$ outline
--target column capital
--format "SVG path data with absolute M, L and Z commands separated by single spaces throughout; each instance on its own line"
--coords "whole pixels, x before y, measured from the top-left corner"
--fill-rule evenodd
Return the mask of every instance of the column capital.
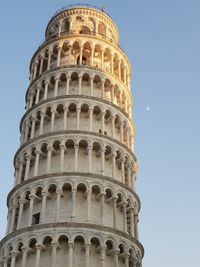
M 59 188 L 56 189 L 56 194 L 60 195 L 59 194 L 61 195 L 62 194 L 62 190 Z
M 48 84 L 49 86 L 50 80 L 51 79 L 46 79 L 44 82 L 46 86 Z
M 64 108 L 64 111 L 68 111 L 68 106 L 64 106 L 63 110 Z
M 14 251 L 10 251 L 12 252 L 10 253 L 12 258 L 16 258 L 18 254 L 18 252 L 13 250 Z
M 47 151 L 49 151 L 53 152 L 54 150 L 52 146 L 50 145 L 47 146 Z
M 48 55 L 52 55 L 53 53 L 53 51 L 51 50 L 49 50 L 47 51 Z
M 51 242 L 52 247 L 57 249 L 58 248 L 60 247 L 59 243 L 57 242 Z
M 30 194 L 29 197 L 30 200 L 33 200 L 37 197 L 33 194 Z
M 85 245 L 84 243 L 84 248 L 86 249 L 91 247 L 91 244 L 90 243 L 86 243 Z
M 60 148 L 61 150 L 65 150 L 65 145 L 64 144 L 60 144 Z
M 41 150 L 40 149 L 36 149 L 35 152 L 36 155 L 40 155 L 41 154 Z
M 68 242 L 68 246 L 71 248 L 74 248 L 74 243 L 70 242 L 69 244 Z
M 27 203 L 27 200 L 23 198 L 21 199 L 20 197 L 19 203 L 20 205 L 24 204 L 23 205 Z
M 42 191 L 41 194 L 43 196 L 44 196 L 48 197 L 49 195 L 50 194 L 46 191 Z
M 42 250 L 44 247 L 42 244 L 38 243 L 36 243 L 35 246 L 36 250 Z
M 74 193 L 78 192 L 77 191 L 77 188 L 73 188 L 72 191 Z
M 79 73 L 78 76 L 79 79 L 82 79 L 83 75 L 82 73 Z
M 24 247 L 21 248 L 22 252 L 28 252 L 30 250 L 29 247 L 22 246 Z

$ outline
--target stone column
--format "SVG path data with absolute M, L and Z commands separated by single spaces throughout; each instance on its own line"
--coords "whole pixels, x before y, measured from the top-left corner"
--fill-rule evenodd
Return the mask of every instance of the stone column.
M 47 149 L 48 153 L 47 154 L 47 173 L 49 173 L 50 172 L 51 162 L 52 153 L 54 150 L 52 146 L 48 146 Z
M 78 151 L 79 147 L 80 146 L 76 145 L 74 147 L 74 162 L 75 166 L 74 167 L 74 171 L 77 172 L 78 168 Z
M 78 64 L 82 65 L 82 61 L 83 53 L 83 46 L 80 46 L 80 63 Z
M 63 172 L 64 168 L 64 160 L 65 150 L 65 146 L 66 145 L 62 144 L 60 146 L 60 171 Z
M 55 82 L 54 93 L 54 97 L 57 97 L 58 95 L 58 86 L 59 80 L 60 80 L 58 76 L 56 77 L 55 78 Z
M 88 155 L 88 172 L 91 173 L 92 165 L 92 152 L 93 146 L 91 145 L 89 145 L 87 149 Z
M 130 235 L 134 237 L 134 210 L 132 207 L 130 210 Z
M 56 220 L 54 221 L 58 222 L 60 217 L 60 205 L 62 190 L 58 188 L 56 190 L 57 197 L 56 200 Z
M 43 100 L 46 100 L 48 95 L 48 92 L 49 80 L 47 80 L 46 79 L 45 84 L 44 96 Z
M 47 191 L 42 191 L 41 195 L 42 193 L 42 201 L 41 216 L 41 220 L 40 218 L 41 223 L 45 223 L 46 218 L 45 214 L 46 216 L 46 204 L 47 198 L 49 194 Z
M 85 267 L 90 267 L 90 260 L 89 262 L 90 258 L 90 246 L 92 245 L 88 244 L 85 244 Z
M 101 200 L 100 198 L 101 204 L 100 219 L 100 224 L 103 225 L 104 225 L 104 214 L 105 200 L 105 193 L 102 192 L 101 195 Z
M 100 261 L 101 263 L 100 267 L 106 267 L 106 249 L 107 249 L 104 245 L 102 248 L 101 246 L 100 255 Z
M 61 56 L 62 48 L 60 47 L 58 47 L 58 51 L 57 60 L 57 67 L 61 66 L 60 65 Z
M 41 112 L 40 126 L 39 134 L 42 135 L 43 134 L 44 122 L 45 115 L 46 115 L 44 111 Z
M 24 142 L 27 142 L 28 140 L 29 128 L 29 124 L 26 120 L 25 125 L 25 131 Z
M 114 103 L 114 85 L 111 85 L 111 102 Z
M 80 73 L 78 76 L 79 79 L 78 84 L 78 94 L 81 95 L 82 87 L 82 76 Z
M 29 110 L 33 105 L 33 98 L 34 94 L 33 91 L 30 95 Z
M 24 247 L 22 247 L 22 267 L 27 267 L 27 257 L 29 249 L 30 248 Z
M 29 206 L 29 219 L 28 226 L 31 226 L 32 224 L 32 218 L 34 205 L 34 201 L 36 197 L 35 195 L 31 194 L 29 197 L 30 201 Z
M 69 256 L 68 260 L 70 260 L 68 262 L 68 266 L 71 267 L 73 267 L 73 256 L 74 244 L 72 243 L 70 243 L 68 244 L 69 248 Z
M 20 184 L 22 179 L 22 177 L 23 165 L 24 165 L 22 161 L 20 159 L 19 164 L 19 170 L 17 179 L 17 183 Z
M 118 257 L 119 253 L 119 250 L 114 250 L 113 254 L 114 252 L 114 265 L 115 267 L 119 267 L 119 261 Z
M 128 113 L 128 98 L 126 94 L 125 101 L 125 112 Z
M 121 58 L 118 62 L 118 75 L 120 81 L 121 79 Z
M 101 88 L 101 96 L 103 100 L 104 98 L 105 93 L 104 95 L 104 89 L 105 81 L 106 80 L 102 79 Z
M 14 267 L 15 267 L 16 262 L 16 258 L 18 254 L 19 253 L 15 251 L 11 251 L 11 265 L 9 266 Z
M 76 197 L 77 189 L 72 189 L 72 205 L 71 218 L 72 222 L 75 220 L 76 214 L 75 215 L 76 207 Z
M 94 46 L 92 46 L 91 49 L 91 66 L 94 66 Z
M 17 225 L 17 229 L 20 229 L 21 227 L 22 218 L 24 206 L 26 203 L 27 202 L 26 199 L 20 198 L 19 203 L 20 207 L 19 205 L 19 211 Z
M 6 255 L 5 257 L 4 255 L 4 258 L 3 267 L 7 267 L 8 265 L 8 261 L 10 258 L 10 257 Z
M 48 57 L 47 70 L 49 71 L 50 70 L 51 58 L 51 57 L 53 53 L 52 51 L 48 51 Z
M 41 74 L 43 70 L 44 57 L 42 56 L 40 59 L 40 67 L 39 74 Z
M 35 245 L 36 249 L 36 253 L 35 262 L 35 267 L 40 267 L 40 259 L 41 255 L 42 245 L 38 244 Z
M 127 169 L 128 173 L 128 185 L 131 189 L 131 165 L 132 164 L 128 163 L 128 171 Z
M 15 219 L 16 213 L 17 204 L 13 204 L 12 207 L 11 221 L 10 224 L 9 233 L 13 232 L 14 228 Z
M 105 150 L 103 147 L 101 150 L 101 174 L 104 175 L 105 169 Z
M 55 131 L 54 130 L 55 118 L 55 116 L 56 110 L 53 108 L 51 110 L 51 132 Z
M 110 66 L 111 74 L 113 74 L 113 68 L 114 70 L 113 65 L 113 60 L 114 56 L 115 55 L 111 54 L 110 62 Z
M 18 179 L 17 181 L 19 169 L 18 163 L 15 167 L 14 176 L 14 185 L 15 187 L 18 183 Z
M 122 144 L 124 140 L 123 129 L 123 122 L 120 122 L 120 141 Z
M 69 46 L 68 60 L 68 65 L 72 64 L 71 63 L 71 58 L 72 46 Z
M 103 70 L 104 66 L 104 54 L 105 50 L 103 48 L 101 51 L 101 67 Z
M 63 121 L 64 119 L 63 126 L 64 130 L 68 129 L 67 128 L 67 118 L 68 110 L 68 106 L 64 106 L 64 112 Z
M 111 115 L 112 131 L 112 137 L 115 138 L 115 122 L 116 116 L 115 115 Z
M 36 77 L 37 73 L 38 62 L 35 62 L 34 69 L 33 81 Z
M 40 95 L 40 87 L 37 87 L 36 92 L 36 97 L 35 104 L 38 104 Z
M 127 70 L 125 66 L 124 68 L 124 80 L 125 86 L 127 83 Z
M 26 162 L 25 175 L 24 179 L 25 181 L 28 180 L 29 176 L 30 168 L 31 159 L 31 155 L 29 154 L 28 154 L 24 157 L 26 157 Z
M 138 223 L 139 219 L 138 218 L 138 214 L 135 214 L 134 217 L 134 227 L 135 225 L 134 230 L 135 230 L 134 237 L 138 240 L 139 239 L 138 234 Z
M 94 109 L 92 108 L 90 108 L 89 111 L 89 131 L 92 131 L 93 129 L 93 113 Z
M 105 128 L 105 111 L 102 111 L 101 114 L 101 126 L 102 134 L 104 134 Z
M 130 146 L 130 128 L 127 127 L 126 130 L 126 144 L 129 148 Z
M 69 76 L 67 76 L 66 87 L 66 95 L 69 95 L 69 88 L 71 77 Z
M 31 132 L 31 136 L 30 137 L 31 139 L 34 138 L 35 132 L 35 128 L 36 118 L 34 117 L 32 117 L 32 121 Z
M 80 126 L 80 115 L 81 109 L 79 106 L 77 109 L 77 130 L 79 130 Z
M 8 209 L 7 222 L 6 235 L 9 233 L 9 230 L 11 222 L 12 213 L 12 209 L 10 208 Z
M 125 171 L 124 170 L 125 166 L 124 161 L 124 157 L 121 162 L 121 182 L 124 183 L 125 183 Z
M 125 261 L 125 267 L 129 267 L 129 259 L 130 255 L 128 253 L 124 255 Z
M 91 193 L 92 193 L 90 189 L 87 193 L 87 217 L 86 221 L 89 222 L 90 222 L 91 218 Z
M 92 76 L 90 79 L 90 96 L 93 96 L 93 89 L 94 89 L 93 85 L 94 81 L 94 77 Z
M 116 167 L 116 156 L 117 156 L 115 151 L 113 151 L 112 156 L 112 178 L 115 179 L 116 179 L 115 175 L 116 171 L 115 173 Z
M 119 106 L 122 110 L 122 90 L 120 90 L 119 97 Z
M 59 244 L 57 243 L 52 243 L 54 242 L 51 243 L 52 247 L 52 267 L 57 267 L 56 261 L 57 257 L 57 249 L 59 248 Z
M 127 207 L 126 209 L 127 203 L 124 203 L 123 206 L 123 230 L 126 234 L 127 232 Z
M 38 149 L 36 149 L 35 153 L 36 155 L 35 160 L 34 173 L 34 177 L 38 175 L 39 162 L 40 156 L 41 151 Z
M 113 199 L 113 228 L 116 229 L 117 227 L 117 197 L 113 197 L 112 201 Z

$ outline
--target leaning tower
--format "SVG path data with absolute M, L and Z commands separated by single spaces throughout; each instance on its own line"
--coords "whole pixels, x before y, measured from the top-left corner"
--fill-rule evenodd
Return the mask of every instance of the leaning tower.
M 126 55 L 119 45 L 119 32 L 113 20 L 104 12 L 95 7 L 86 5 L 76 6 L 71 5 L 57 12 L 48 23 L 45 34 L 45 40 L 33 55 L 30 65 L 30 82 L 26 95 L 26 110 L 20 124 L 21 139 L 19 148 L 14 158 L 15 177 L 14 186 L 8 196 L 7 202 L 8 208 L 8 218 L 6 235 L 0 244 L 0 261 L 2 267 L 123 267 L 141 267 L 144 250 L 138 239 L 138 215 L 140 208 L 140 201 L 135 191 L 135 184 L 137 168 L 137 162 L 134 152 L 134 126 L 132 118 L 132 106 L 130 85 L 131 67 Z

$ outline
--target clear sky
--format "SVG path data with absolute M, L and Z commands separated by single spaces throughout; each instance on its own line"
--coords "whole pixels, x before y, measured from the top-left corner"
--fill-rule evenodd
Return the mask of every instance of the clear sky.
M 200 4 L 200 0 L 145 0 L 141 1 L 129 0 L 124 1 L 118 0 L 92 1 L 88 3 L 99 6 L 103 3 L 106 10 L 118 25 L 121 35 L 120 44 L 127 54 L 133 66 L 132 92 L 133 96 L 133 114 L 136 127 L 135 151 L 139 164 L 139 169 L 137 183 L 137 190 L 142 202 L 142 207 L 140 215 L 140 239 L 146 250 L 143 266 L 147 267 L 178 267 L 199 266 L 200 262 L 200 123 L 199 119 L 200 113 Z M 55 11 L 66 5 L 77 2 L 62 0 L 37 0 L 31 1 L 22 0 L 18 1 L 1 1 L 0 6 L 1 11 L 0 20 L 0 56 L 1 98 L 0 113 L 1 117 L 0 146 L 0 176 L 1 180 L 0 195 L 0 236 L 3 237 L 6 226 L 6 197 L 13 184 L 13 157 L 19 145 L 19 122 L 24 112 L 24 96 L 28 86 L 28 68 L 31 57 L 44 37 L 45 26 Z

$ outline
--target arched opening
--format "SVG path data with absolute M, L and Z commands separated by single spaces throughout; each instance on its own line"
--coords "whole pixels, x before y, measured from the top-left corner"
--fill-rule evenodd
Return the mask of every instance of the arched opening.
M 106 36 L 106 27 L 103 23 L 99 23 L 98 28 L 98 34 L 102 36 L 104 39 Z
M 68 19 L 66 19 L 62 22 L 61 29 L 61 35 L 64 34 L 68 34 L 70 29 L 70 23 Z
M 89 27 L 84 25 L 85 26 L 82 26 L 81 30 L 79 32 L 80 34 L 84 34 L 91 35 L 91 31 Z

